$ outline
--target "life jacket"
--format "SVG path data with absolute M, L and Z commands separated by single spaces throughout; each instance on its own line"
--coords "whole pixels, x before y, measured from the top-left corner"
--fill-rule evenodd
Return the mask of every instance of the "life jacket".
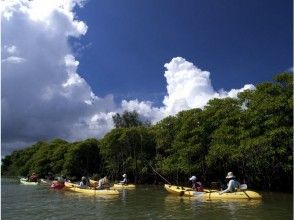
M 33 175 L 29 177 L 29 181 L 32 182 L 37 182 L 37 176 L 35 175 Z
M 196 191 L 201 192 L 205 191 L 204 190 L 203 186 L 201 182 L 196 182 Z

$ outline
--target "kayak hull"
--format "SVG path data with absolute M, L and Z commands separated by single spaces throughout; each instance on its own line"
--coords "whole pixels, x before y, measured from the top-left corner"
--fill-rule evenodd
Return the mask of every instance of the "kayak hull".
M 85 195 L 117 195 L 120 193 L 117 190 L 113 189 L 105 189 L 99 190 L 91 188 L 81 188 L 76 184 L 74 184 L 66 182 L 65 184 L 65 188 L 71 191 L 84 194 Z
M 21 178 L 20 181 L 21 184 L 26 185 L 37 185 L 40 183 L 36 182 L 30 182 L 26 180 L 28 179 L 24 178 Z
M 195 191 L 192 188 L 179 186 L 166 184 L 164 186 L 166 190 L 170 193 L 182 196 L 182 194 L 183 196 L 185 192 L 190 191 Z M 204 192 L 208 192 L 211 190 L 205 189 L 204 188 Z
M 110 188 L 115 189 L 135 189 L 136 187 L 136 185 L 132 184 L 124 184 L 126 185 L 122 184 L 114 184 L 113 187 Z
M 165 184 L 165 188 L 168 192 L 179 195 L 183 196 L 194 197 L 207 200 L 215 200 L 219 199 L 221 200 L 242 199 L 260 199 L 263 197 L 258 193 L 253 191 L 247 190 L 234 192 L 230 193 L 226 193 L 220 194 L 219 191 L 213 190 L 204 190 L 204 192 L 197 192 L 192 190 L 191 188 L 175 186 L 171 185 Z

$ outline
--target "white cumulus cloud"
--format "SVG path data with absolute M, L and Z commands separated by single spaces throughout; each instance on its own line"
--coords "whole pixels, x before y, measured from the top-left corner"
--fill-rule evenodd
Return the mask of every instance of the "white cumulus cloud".
M 87 83 L 77 72 L 78 62 L 72 54 L 72 50 L 68 42 L 68 37 L 80 37 L 86 33 L 87 25 L 82 21 L 78 21 L 73 11 L 75 7 L 83 6 L 83 1 L 77 0 L 38 0 L 32 1 L 18 0 L 14 1 L 8 0 L 2 2 L 1 20 L 2 26 L 2 46 L 1 50 L 2 64 L 2 92 L 1 96 L 2 124 L 2 153 L 10 152 L 14 148 L 40 140 L 49 140 L 55 138 L 63 138 L 70 141 L 82 139 L 88 137 L 99 137 L 109 130 L 109 118 L 108 113 L 114 109 L 115 105 L 111 95 L 103 98 L 97 97 Z M 108 119 L 104 122 L 92 116 L 99 115 Z M 99 113 L 105 111 L 105 115 Z
M 166 79 L 166 93 L 161 107 L 154 107 L 152 102 L 145 100 L 124 100 L 119 104 L 115 104 L 114 97 L 110 94 L 105 97 L 100 97 L 94 93 L 89 85 L 77 71 L 79 62 L 74 55 L 71 47 L 68 42 L 69 37 L 79 38 L 86 34 L 88 27 L 83 21 L 78 20 L 74 12 L 75 7 L 83 7 L 84 1 L 80 0 L 36 0 L 32 1 L 26 0 L 4 0 L 2 4 L 1 19 L 2 31 L 2 46 L 1 50 L 2 66 L 2 90 L 1 99 L 2 121 L 2 150 L 4 154 L 9 153 L 14 149 L 41 140 L 50 140 L 54 138 L 62 138 L 70 141 L 74 141 L 92 137 L 100 138 L 113 128 L 112 116 L 117 112 L 130 111 L 137 111 L 140 115 L 154 123 L 169 115 L 174 115 L 180 111 L 196 107 L 203 108 L 208 101 L 213 98 L 236 97 L 237 93 L 246 89 L 254 89 L 254 85 L 246 85 L 242 88 L 229 91 L 215 91 L 210 80 L 210 73 L 199 68 L 190 62 L 181 57 L 176 57 L 164 65 L 166 69 L 164 75 Z

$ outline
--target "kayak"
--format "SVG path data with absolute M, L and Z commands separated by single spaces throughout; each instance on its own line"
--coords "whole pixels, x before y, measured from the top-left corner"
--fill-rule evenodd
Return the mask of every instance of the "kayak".
M 40 183 L 36 182 L 30 182 L 26 180 L 28 179 L 24 178 L 20 178 L 20 183 L 24 185 L 37 185 Z
M 78 186 L 80 185 L 69 182 L 65 182 L 64 184 L 64 188 L 68 189 L 71 188 L 76 187 L 80 187 Z
M 166 184 L 164 186 L 167 191 L 173 194 L 174 194 L 178 195 L 183 196 L 185 192 L 194 191 L 192 188 L 179 186 Z M 204 188 L 204 192 L 208 192 L 211 190 L 205 189 Z
M 110 186 L 110 189 L 135 189 L 136 187 L 136 185 L 132 184 L 122 184 L 116 183 L 118 184 L 114 184 L 111 188 Z M 97 187 L 98 185 L 98 181 L 97 181 L 90 179 L 89 182 L 90 182 L 90 186 L 93 187 Z
M 136 187 L 136 185 L 132 184 L 114 184 L 113 187 L 110 188 L 115 189 L 135 189 Z
M 79 185 L 67 182 L 65 182 L 65 188 L 71 191 L 85 194 L 86 195 L 117 195 L 120 193 L 117 190 L 113 189 L 103 189 L 99 190 L 94 188 L 80 188 Z
M 194 191 L 190 188 L 177 186 L 165 184 L 164 186 L 165 188 L 168 192 L 182 196 L 196 197 L 197 198 L 209 200 L 218 199 L 225 199 L 223 200 L 230 199 L 260 199 L 263 197 L 258 193 L 253 191 L 247 190 L 238 191 L 234 192 L 228 193 L 219 194 L 219 191 L 205 189 L 204 192 L 200 192 Z

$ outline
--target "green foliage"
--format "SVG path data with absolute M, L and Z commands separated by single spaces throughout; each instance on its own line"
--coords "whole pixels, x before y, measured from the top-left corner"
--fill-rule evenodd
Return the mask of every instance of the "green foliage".
M 126 112 L 112 116 L 116 127 L 99 140 L 93 139 L 72 143 L 57 139 L 49 143 L 39 142 L 27 148 L 16 151 L 2 159 L 2 174 L 9 175 L 26 175 L 30 172 L 37 172 L 41 177 L 51 173 L 79 177 L 83 175 L 92 176 L 96 179 L 106 174 L 113 179 L 121 179 L 122 173 L 127 173 L 130 181 L 145 183 L 151 183 L 155 180 L 163 181 L 150 169 L 150 165 L 172 182 L 187 183 L 187 177 L 194 174 L 207 185 L 212 181 L 224 179 L 225 174 L 229 171 L 233 171 L 242 183 L 243 179 L 251 186 L 262 189 L 292 190 L 293 178 L 293 74 L 283 73 L 276 76 L 273 82 L 265 82 L 257 85 L 255 90 L 247 90 L 238 94 L 238 98 L 213 99 L 208 102 L 204 109 L 194 109 L 180 112 L 176 115 L 168 117 L 151 126 L 141 120 L 137 112 Z
M 145 122 L 140 119 L 139 115 L 136 111 L 130 112 L 126 111 L 121 115 L 118 113 L 117 113 L 112 117 L 113 119 L 114 124 L 116 128 L 125 128 L 136 127 L 146 125 L 144 126 L 148 126 L 151 124 L 147 121 L 145 121 Z

